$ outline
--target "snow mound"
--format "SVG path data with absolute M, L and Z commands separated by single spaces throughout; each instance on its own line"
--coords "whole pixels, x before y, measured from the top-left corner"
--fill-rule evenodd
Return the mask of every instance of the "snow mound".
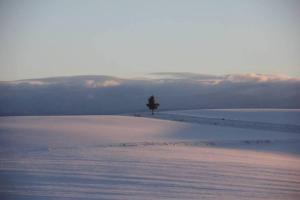
M 134 199 L 229 199 L 233 200 L 254 199 L 300 199 L 300 156 L 299 151 L 300 134 L 296 133 L 254 129 L 239 128 L 227 126 L 217 126 L 208 124 L 190 123 L 139 117 L 117 116 L 53 116 L 49 117 L 0 117 L 0 199 Z

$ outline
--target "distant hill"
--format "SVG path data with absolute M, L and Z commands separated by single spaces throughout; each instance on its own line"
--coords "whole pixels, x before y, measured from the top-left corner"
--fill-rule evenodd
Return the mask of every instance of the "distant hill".
M 147 99 L 151 94 L 155 95 L 160 104 L 160 109 L 165 110 L 205 108 L 300 108 L 300 79 L 278 76 L 255 74 L 243 74 L 219 76 L 187 73 L 158 73 L 150 75 L 152 78 L 143 78 L 129 79 L 107 76 L 86 76 L 58 77 L 12 81 L 4 81 L 0 82 L 0 116 L 13 115 L 63 115 L 114 114 L 147 110 L 146 103 Z

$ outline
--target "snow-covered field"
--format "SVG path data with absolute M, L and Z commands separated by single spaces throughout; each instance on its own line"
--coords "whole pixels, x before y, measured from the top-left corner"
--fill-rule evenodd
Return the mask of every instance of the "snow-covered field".
M 280 112 L 271 114 L 275 120 L 281 118 L 286 121 L 263 120 L 261 115 L 252 119 L 240 117 L 241 113 L 225 115 L 223 110 L 218 116 L 217 111 L 211 111 L 216 115 L 199 115 L 199 111 L 188 111 L 164 112 L 154 115 L 155 119 L 146 114 L 137 114 L 148 118 L 129 116 L 71 116 L 27 117 L 0 117 L 0 199 L 146 199 L 289 199 L 300 199 L 300 135 L 298 129 L 299 111 L 290 115 L 286 110 L 285 116 L 295 116 L 296 122 L 280 116 Z M 221 123 L 215 119 L 223 121 L 234 120 L 230 122 Z
M 201 109 L 197 110 L 185 110 L 173 111 L 163 112 L 165 113 L 181 115 L 187 116 L 204 117 L 223 119 L 240 120 L 252 122 L 263 122 L 281 124 L 291 124 L 300 125 L 300 109 Z

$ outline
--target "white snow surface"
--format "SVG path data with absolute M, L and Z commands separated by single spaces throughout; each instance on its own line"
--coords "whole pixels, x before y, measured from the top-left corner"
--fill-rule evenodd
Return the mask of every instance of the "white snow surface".
M 167 113 L 187 116 L 204 117 L 223 119 L 240 120 L 254 122 L 263 122 L 281 124 L 289 124 L 300 125 L 300 109 L 199 109 L 197 110 L 188 110 L 168 111 L 163 113 Z
M 260 120 L 264 125 L 262 130 L 260 123 L 255 129 L 255 123 L 247 124 L 240 127 L 232 126 L 244 122 L 239 118 L 232 124 L 215 124 L 214 118 L 205 117 L 205 123 L 180 115 L 176 113 L 160 113 L 153 116 L 170 120 L 128 116 L 56 116 L 34 117 L 0 117 L 0 199 L 134 199 L 233 199 L 300 199 L 300 135 L 296 130 L 280 126 L 271 126 L 279 122 Z M 298 123 L 287 123 L 293 125 L 297 128 Z M 145 114 L 138 114 L 142 116 L 151 117 Z M 267 129 L 268 124 L 273 128 Z

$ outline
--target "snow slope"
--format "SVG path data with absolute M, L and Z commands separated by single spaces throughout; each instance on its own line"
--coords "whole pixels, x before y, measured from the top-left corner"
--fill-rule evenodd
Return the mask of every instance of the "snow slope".
M 159 112 L 155 115 L 152 116 L 149 112 L 134 114 L 132 115 L 139 116 L 163 119 L 201 124 L 205 124 L 217 126 L 224 126 L 240 128 L 263 130 L 272 131 L 285 132 L 300 133 L 300 110 L 296 109 L 291 110 L 291 109 L 239 109 L 204 109 L 200 110 L 187 110 L 169 111 Z
M 215 118 L 219 118 L 235 120 L 239 120 L 253 122 L 261 122 L 281 124 L 289 124 L 300 125 L 300 109 L 199 109 L 197 110 L 187 110 L 169 111 L 163 113 L 175 114 L 187 116 L 204 117 Z
M 234 199 L 300 199 L 300 153 L 299 149 L 300 133 L 288 132 L 243 128 L 196 123 L 189 123 L 140 117 L 118 116 L 53 116 L 49 117 L 0 117 L 0 199 Z

